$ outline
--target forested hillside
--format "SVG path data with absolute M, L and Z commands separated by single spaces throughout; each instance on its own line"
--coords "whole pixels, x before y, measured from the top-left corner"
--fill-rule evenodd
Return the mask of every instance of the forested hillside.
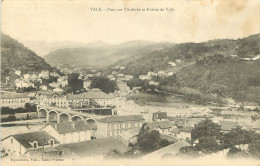
M 13 71 L 14 70 L 18 69 L 25 73 L 29 71 L 34 72 L 32 71 L 50 70 L 51 66 L 47 63 L 46 63 L 44 59 L 38 56 L 32 51 L 29 49 L 25 47 L 20 43 L 14 39 L 5 34 L 1 33 L 1 77 L 2 81 L 4 81 L 6 76 L 10 75 Z

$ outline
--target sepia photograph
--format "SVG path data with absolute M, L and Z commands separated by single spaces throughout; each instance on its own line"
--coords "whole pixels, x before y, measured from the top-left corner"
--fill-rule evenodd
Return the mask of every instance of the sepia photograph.
M 142 166 L 172 165 L 185 166 L 231 166 L 260 165 L 260 0 L 0 0 L 1 55 L 0 134 L 1 166 L 35 166 L 39 165 L 68 166 L 87 165 L 92 166 L 129 166 L 133 165 Z

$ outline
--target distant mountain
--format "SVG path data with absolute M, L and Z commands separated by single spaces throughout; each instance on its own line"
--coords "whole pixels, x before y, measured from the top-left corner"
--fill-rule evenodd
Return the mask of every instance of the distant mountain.
M 133 75 L 137 77 L 142 74 L 147 74 L 148 71 L 152 71 L 157 72 L 160 70 L 167 70 L 167 69 L 171 70 L 171 68 L 168 64 L 168 61 L 175 61 L 178 59 L 185 63 L 191 63 L 208 56 L 211 56 L 215 54 L 221 54 L 227 56 L 236 55 L 240 58 L 249 57 L 253 57 L 260 54 L 260 34 L 256 34 L 258 35 L 253 35 L 242 39 L 232 40 L 228 39 L 212 40 L 207 42 L 199 43 L 189 43 L 173 44 L 168 47 L 164 49 L 153 51 L 146 56 L 142 56 L 136 59 L 129 60 L 123 73 Z
M 76 42 L 64 41 L 55 42 L 37 41 L 22 41 L 23 44 L 30 49 L 37 53 L 38 55 L 43 57 L 43 56 L 48 54 L 49 53 L 58 49 L 65 48 L 83 47 L 87 46 L 86 45 L 85 43 Z
M 106 67 L 119 61 L 123 61 L 129 58 L 133 58 L 139 56 L 141 52 L 151 52 L 157 49 L 161 49 L 165 48 L 169 44 L 154 44 L 153 42 L 143 41 L 132 41 L 116 45 L 104 45 L 100 46 L 100 44 L 95 44 L 95 46 L 99 45 L 99 47 L 88 47 L 88 46 L 76 48 L 66 48 L 57 50 L 50 53 L 44 57 L 47 62 L 54 66 L 58 64 L 70 64 L 79 66 L 84 67 L 92 67 L 101 68 Z M 90 45 L 94 45 L 93 43 Z
M 52 68 L 45 60 L 29 49 L 25 47 L 25 46 L 14 39 L 5 34 L 1 33 L 1 75 L 2 81 L 6 76 L 10 75 L 13 71 L 17 69 L 22 70 L 22 72 L 35 71 L 47 70 L 51 70 Z

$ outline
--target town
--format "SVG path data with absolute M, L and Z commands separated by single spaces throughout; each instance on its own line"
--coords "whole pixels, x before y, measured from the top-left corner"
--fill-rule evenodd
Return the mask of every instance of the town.
M 151 157 L 161 158 L 175 156 L 192 156 L 215 155 L 223 157 L 254 154 L 254 147 L 259 141 L 255 143 L 255 139 L 260 139 L 260 132 L 259 107 L 249 107 L 242 105 L 236 105 L 221 107 L 213 105 L 203 106 L 166 107 L 143 105 L 139 105 L 131 100 L 131 96 L 145 93 L 142 87 L 129 86 L 129 82 L 134 79 L 134 76 L 121 73 L 125 66 L 115 66 L 111 73 L 103 74 L 99 71 L 93 70 L 84 71 L 69 65 L 59 64 L 56 71 L 43 70 L 39 73 L 22 73 L 20 69 L 12 71 L 14 78 L 6 77 L 6 83 L 2 84 L 1 99 L 1 156 L 5 159 L 9 156 L 55 158 L 81 158 L 90 157 L 113 158 L 134 157 L 147 159 Z M 156 88 L 160 83 L 153 78 L 173 76 L 177 66 L 183 63 L 179 58 L 174 61 L 169 61 L 168 64 L 172 70 L 154 72 L 150 71 L 145 75 L 140 75 L 138 79 L 147 82 L 148 86 L 147 92 L 151 91 L 159 93 Z M 108 86 L 108 81 L 115 86 L 108 89 L 101 89 Z M 10 131 L 10 127 L 15 129 Z

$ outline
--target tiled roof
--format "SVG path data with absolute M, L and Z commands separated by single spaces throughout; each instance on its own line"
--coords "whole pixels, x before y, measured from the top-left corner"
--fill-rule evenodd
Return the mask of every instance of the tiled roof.
M 172 126 L 171 122 L 169 121 L 160 121 L 156 122 L 148 123 L 149 124 L 145 125 L 151 129 L 158 128 L 165 129 L 173 127 Z
M 174 137 L 164 134 L 160 134 L 160 138 L 163 139 L 165 139 L 169 141 L 170 142 L 174 143 L 178 141 L 179 140 Z
M 68 99 L 72 100 L 79 99 L 110 99 L 114 98 L 113 94 L 107 94 L 98 89 L 99 90 L 93 89 L 95 90 L 91 90 L 87 92 L 79 94 L 68 95 Z
M 113 150 L 115 149 L 121 152 L 126 152 L 128 149 L 128 147 L 122 143 L 117 139 L 113 137 L 106 137 L 108 138 L 95 139 L 93 140 L 76 143 L 66 144 L 60 145 L 57 147 L 55 148 L 58 150 L 67 149 L 74 153 L 75 154 L 80 157 L 85 157 L 92 156 L 103 155 L 111 150 Z
M 191 132 L 193 128 L 190 126 L 186 127 L 185 127 L 181 129 L 182 132 L 186 132 L 191 133 Z
M 27 94 L 21 93 L 5 92 L 1 92 L 1 97 L 2 99 L 6 99 L 21 98 L 29 98 L 29 96 Z
M 119 122 L 132 121 L 142 121 L 144 120 L 143 116 L 139 115 L 128 115 L 126 116 L 111 116 L 100 119 L 97 120 L 97 121 L 105 123 L 115 122 Z
M 191 145 L 186 141 L 184 140 L 181 140 L 175 143 L 158 150 L 151 153 L 142 157 L 143 159 L 160 158 L 164 157 L 164 155 L 169 155 L 169 154 L 173 156 L 177 155 L 179 152 L 179 151 L 182 147 L 189 146 Z
M 32 146 L 32 145 L 28 143 L 31 142 L 31 143 L 35 141 L 37 141 L 39 146 L 48 145 L 49 143 L 47 142 L 51 139 L 54 139 L 55 143 L 59 143 L 58 141 L 46 132 L 44 131 L 35 131 L 37 132 L 25 133 L 14 135 L 10 135 L 12 136 L 22 145 L 26 148 L 31 148 Z
M 238 127 L 238 122 L 228 121 L 220 121 L 221 129 L 226 131 L 229 130 L 230 130 L 236 127 L 237 125 Z
M 172 129 L 170 132 L 176 134 L 180 134 L 180 130 L 177 128 Z
M 86 124 L 86 122 L 82 120 L 83 121 L 77 121 L 67 122 L 55 123 L 50 125 L 60 134 L 64 134 L 69 133 L 82 131 L 91 130 L 91 127 L 90 126 Z

